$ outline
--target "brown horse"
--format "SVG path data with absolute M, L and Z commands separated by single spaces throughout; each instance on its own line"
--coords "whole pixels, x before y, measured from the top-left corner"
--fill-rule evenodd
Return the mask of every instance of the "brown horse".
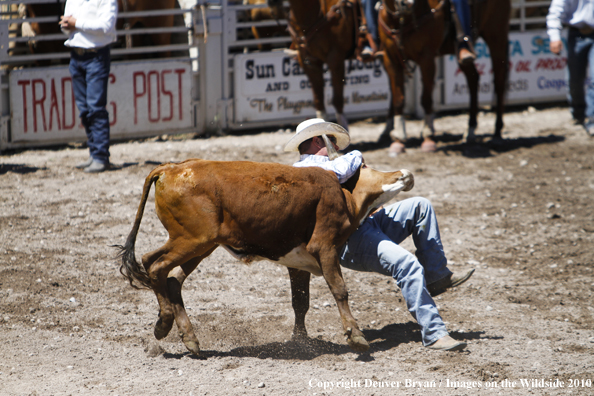
M 453 29 L 453 21 L 449 22 L 450 0 L 384 0 L 382 9 L 379 14 L 379 36 L 385 50 L 384 65 L 390 80 L 392 97 L 386 127 L 380 140 L 389 140 L 391 130 L 396 128 L 392 136 L 398 144 L 406 140 L 406 131 L 402 114 L 404 103 L 404 76 L 407 70 L 407 61 L 414 61 L 420 68 L 423 87 L 421 101 L 425 114 L 425 124 L 421 133 L 422 138 L 428 129 L 430 136 L 426 136 L 421 149 L 433 152 L 435 145 L 431 137 L 434 135 L 432 94 L 434 86 L 435 66 L 435 57 L 442 54 L 451 54 L 455 51 L 454 33 L 446 39 L 445 32 Z M 474 0 L 471 4 L 472 28 L 476 35 L 481 36 L 489 47 L 492 61 L 493 75 L 496 98 L 496 120 L 494 138 L 500 139 L 503 123 L 504 96 L 508 70 L 508 36 L 511 5 L 510 0 Z M 469 126 L 465 136 L 466 141 L 473 141 L 477 124 L 479 75 L 473 62 L 459 66 L 467 79 L 470 95 Z
M 122 29 L 170 27 L 174 26 L 175 15 L 161 15 L 154 17 L 141 17 L 135 16 L 127 18 L 118 18 L 117 29 Z M 162 10 L 167 10 L 176 8 L 177 0 L 118 0 L 118 6 L 119 12 L 137 12 L 164 9 Z M 131 47 L 152 46 L 164 46 L 171 43 L 172 32 L 161 32 L 147 35 L 143 34 L 131 35 L 131 45 L 126 44 Z M 163 57 L 169 57 L 172 52 L 166 51 L 156 56 Z M 136 56 L 135 58 L 141 58 L 144 56 Z
M 256 8 L 249 10 L 248 16 L 250 20 L 256 22 L 270 20 L 279 20 L 285 18 L 283 7 L 275 8 L 266 7 L 264 8 Z M 280 24 L 276 26 L 269 26 L 261 27 L 251 26 L 252 33 L 256 39 L 288 36 L 287 28 Z M 244 0 L 244 4 L 256 5 L 261 4 L 267 4 L 267 0 Z M 258 44 L 258 49 L 262 51 L 269 51 L 274 47 L 270 44 Z
M 298 51 L 298 60 L 307 75 L 313 91 L 313 99 L 317 117 L 327 119 L 324 101 L 324 64 L 327 64 L 331 74 L 331 83 L 333 90 L 332 103 L 335 109 L 337 123 L 348 129 L 348 122 L 343 112 L 344 104 L 344 94 L 345 61 L 355 53 L 358 30 L 357 26 L 360 13 L 360 7 L 358 1 L 341 0 L 289 0 L 290 7 L 289 30 L 293 40 L 293 44 Z M 282 7 L 282 0 L 268 0 L 271 7 L 276 8 Z

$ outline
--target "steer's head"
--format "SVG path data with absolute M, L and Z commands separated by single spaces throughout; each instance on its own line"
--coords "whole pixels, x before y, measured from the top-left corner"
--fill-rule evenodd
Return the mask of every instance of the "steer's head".
M 347 182 L 343 184 L 343 188 L 347 190 L 351 193 L 353 207 L 351 209 L 357 225 L 364 220 L 370 211 L 386 203 L 392 199 L 402 191 L 408 191 L 412 189 L 414 185 L 414 178 L 412 173 L 405 169 L 399 171 L 389 172 L 378 171 L 368 167 L 363 167 L 359 169 L 358 173 L 351 177 Z

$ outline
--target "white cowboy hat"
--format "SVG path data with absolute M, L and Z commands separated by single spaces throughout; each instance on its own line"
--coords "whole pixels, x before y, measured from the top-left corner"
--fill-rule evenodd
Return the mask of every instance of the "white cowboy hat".
M 342 150 L 348 146 L 350 142 L 350 136 L 347 130 L 341 126 L 335 123 L 327 122 L 320 118 L 314 118 L 301 122 L 296 129 L 296 133 L 285 146 L 284 151 L 299 151 L 299 145 L 305 141 L 314 137 L 323 135 L 324 134 L 335 137 L 339 149 Z

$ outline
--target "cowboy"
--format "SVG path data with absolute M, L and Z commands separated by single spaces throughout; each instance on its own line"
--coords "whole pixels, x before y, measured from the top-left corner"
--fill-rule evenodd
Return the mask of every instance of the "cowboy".
M 435 213 L 429 200 L 416 196 L 377 210 L 370 215 L 349 238 L 346 244 L 339 248 L 340 265 L 356 271 L 373 272 L 393 277 L 400 288 L 409 311 L 421 326 L 422 342 L 426 347 L 437 350 L 451 351 L 464 349 L 467 344 L 453 339 L 449 335 L 432 297 L 442 293 L 467 281 L 473 273 L 474 269 L 462 275 L 454 274 L 447 268 L 447 262 L 441 242 Z M 328 157 L 336 155 L 336 150 L 344 150 L 350 143 L 350 135 L 342 126 L 314 117 L 299 124 L 295 134 L 286 145 L 285 151 L 298 151 L 301 159 L 293 165 L 297 167 L 317 166 L 335 173 L 339 182 L 343 183 L 356 173 L 360 166 L 365 166 L 361 152 L 355 150 L 333 160 Z M 416 256 L 398 245 L 411 234 L 417 250 Z

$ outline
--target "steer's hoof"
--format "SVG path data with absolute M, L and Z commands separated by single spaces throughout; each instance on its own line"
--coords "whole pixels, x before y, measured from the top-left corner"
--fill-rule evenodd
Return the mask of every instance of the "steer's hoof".
M 436 144 L 434 141 L 430 140 L 424 140 L 422 144 L 421 145 L 421 151 L 424 152 L 435 152 L 436 150 Z
M 354 350 L 358 352 L 364 352 L 368 350 L 370 346 L 366 340 L 363 336 L 351 336 L 347 338 L 347 342 L 350 347 Z
M 200 347 L 198 341 L 190 340 L 188 341 L 184 340 L 183 342 L 186 347 L 188 350 L 188 351 L 197 356 L 200 356 Z
M 157 340 L 160 340 L 166 337 L 169 333 L 172 327 L 173 323 L 173 321 L 170 322 L 172 323 L 166 323 L 160 318 L 159 318 L 154 327 L 154 335 Z
M 389 156 L 391 157 L 395 157 L 400 154 L 405 153 L 405 145 L 399 141 L 395 141 L 390 145 L 389 152 Z

